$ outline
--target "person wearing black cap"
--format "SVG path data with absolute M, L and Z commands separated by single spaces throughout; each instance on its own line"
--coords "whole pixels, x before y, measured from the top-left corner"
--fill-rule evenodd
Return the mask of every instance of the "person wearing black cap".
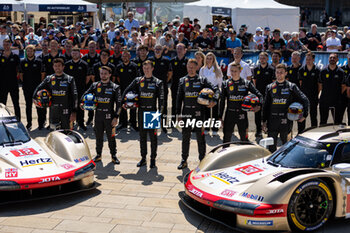
M 144 75 L 142 66 L 143 62 L 147 60 L 148 56 L 148 47 L 143 45 L 142 45 L 137 48 L 137 57 L 133 59 L 133 61 L 138 67 L 138 71 L 140 75 Z
M 248 48 L 248 44 L 249 44 L 248 38 L 245 32 L 245 28 L 243 27 L 242 26 L 246 26 L 244 25 L 241 26 L 240 30 L 239 28 L 239 35 L 238 33 L 237 38 L 239 38 L 240 39 L 242 43 L 242 47 L 245 49 Z
M 93 41 L 93 38 L 91 37 L 86 29 L 83 29 L 82 32 L 82 36 L 80 46 L 82 49 L 88 47 L 88 43 L 91 41 Z
M 101 49 L 99 50 L 106 48 L 108 49 L 110 44 L 110 41 L 108 37 L 107 31 L 105 29 L 101 31 L 103 32 L 102 33 L 100 37 L 98 37 L 97 42 L 97 49 Z

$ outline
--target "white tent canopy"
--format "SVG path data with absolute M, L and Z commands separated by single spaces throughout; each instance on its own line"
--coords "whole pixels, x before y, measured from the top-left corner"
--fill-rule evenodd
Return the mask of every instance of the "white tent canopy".
M 218 0 L 202 0 L 192 3 L 186 3 L 184 6 L 184 16 L 188 16 L 192 19 L 196 18 L 200 19 L 200 23 L 203 27 L 207 24 L 212 24 L 212 15 L 220 15 L 227 16 L 232 18 L 232 24 L 235 29 L 237 29 L 244 24 L 248 26 L 248 31 L 253 33 L 257 27 L 269 27 L 273 30 L 275 28 L 279 28 L 283 31 L 290 31 L 288 32 L 298 31 L 299 25 L 299 8 L 285 5 L 278 3 L 273 0 L 224 0 L 226 1 Z
M 0 11 L 24 11 L 24 6 L 23 2 L 14 0 L 0 0 Z
M 26 5 L 26 11 L 29 12 L 47 11 L 52 12 L 58 11 L 61 12 L 97 12 L 97 6 L 96 4 L 81 0 L 69 0 L 71 1 L 63 0 L 51 0 L 47 2 L 44 0 L 23 0 L 23 1 Z

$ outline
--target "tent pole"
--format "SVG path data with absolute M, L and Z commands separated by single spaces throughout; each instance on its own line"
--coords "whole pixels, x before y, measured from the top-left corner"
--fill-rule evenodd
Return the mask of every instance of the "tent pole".
M 99 21 L 100 23 L 103 22 L 102 13 L 102 0 L 99 0 L 99 4 L 98 15 Z

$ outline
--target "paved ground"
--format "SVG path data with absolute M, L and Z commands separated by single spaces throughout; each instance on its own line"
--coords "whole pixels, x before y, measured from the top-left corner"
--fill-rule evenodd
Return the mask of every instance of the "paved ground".
M 98 163 L 95 174 L 99 186 L 96 190 L 68 196 L 0 207 L 0 232 L 90 232 L 98 233 L 103 232 L 173 232 L 232 232 L 227 228 L 205 219 L 187 209 L 179 200 L 178 192 L 183 191 L 182 178 L 189 170 L 180 171 L 176 169 L 181 157 L 181 134 L 177 132 L 168 135 L 160 134 L 159 140 L 157 168 L 150 170 L 148 166 L 138 169 L 136 165 L 140 158 L 139 152 L 138 133 L 134 132 L 121 131 L 117 136 L 118 155 L 121 161 L 121 165 L 114 166 L 110 161 L 109 153 L 106 141 L 105 144 L 102 163 Z M 332 221 L 323 229 L 318 232 L 350 232 L 350 221 Z M 192 140 L 191 149 L 191 155 L 189 159 L 189 168 L 194 169 L 197 164 L 197 149 L 196 142 Z M 91 126 L 87 132 L 81 132 L 89 143 L 90 151 L 94 154 L 95 141 Z M 207 136 L 208 149 L 220 143 L 222 138 L 221 132 L 219 137 Z M 48 131 L 38 131 L 36 121 L 31 134 L 34 138 L 46 136 Z M 24 99 L 21 95 L 22 122 L 26 124 L 24 109 Z M 254 140 L 253 132 L 249 139 Z M 12 105 L 9 100 L 9 106 L 12 111 Z M 252 129 L 255 123 L 251 122 Z

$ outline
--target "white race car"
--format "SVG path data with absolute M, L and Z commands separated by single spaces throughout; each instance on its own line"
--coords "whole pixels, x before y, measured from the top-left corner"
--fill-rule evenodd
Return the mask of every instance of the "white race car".
M 60 130 L 49 133 L 47 137 L 35 140 L 31 139 L 27 131 L 21 122 L 2 104 L 0 104 L 0 192 L 3 197 L 0 202 L 5 203 L 24 199 L 48 196 L 87 189 L 94 187 L 94 174 L 95 164 L 92 160 L 88 146 L 83 137 L 77 132 L 70 130 Z

